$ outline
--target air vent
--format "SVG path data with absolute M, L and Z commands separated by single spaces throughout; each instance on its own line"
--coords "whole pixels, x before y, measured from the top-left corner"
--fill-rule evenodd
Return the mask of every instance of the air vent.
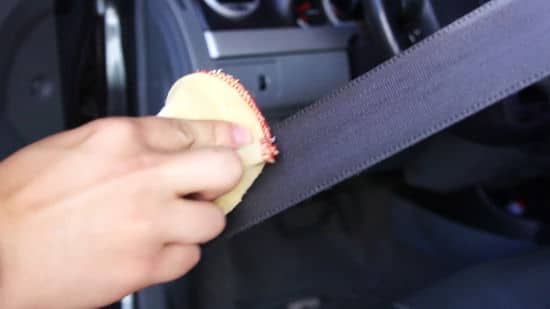
M 252 14 L 259 6 L 261 0 L 204 0 L 205 3 L 214 11 L 225 18 L 235 20 L 241 19 L 246 17 Z

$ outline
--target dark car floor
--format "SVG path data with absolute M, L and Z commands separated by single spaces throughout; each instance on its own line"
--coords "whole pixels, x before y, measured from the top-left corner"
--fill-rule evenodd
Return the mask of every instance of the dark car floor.
M 412 204 L 395 193 L 393 182 L 372 176 L 361 176 L 320 195 L 314 199 L 213 248 L 204 249 L 202 262 L 189 276 L 165 286 L 150 289 L 141 295 L 140 301 L 143 308 L 148 308 L 147 303 L 154 300 L 156 304 L 164 302 L 168 308 L 283 308 L 298 309 L 321 308 L 377 308 L 407 297 L 417 291 L 430 286 L 461 270 L 481 263 L 523 254 L 534 250 L 538 247 L 529 241 L 512 240 L 455 223 Z

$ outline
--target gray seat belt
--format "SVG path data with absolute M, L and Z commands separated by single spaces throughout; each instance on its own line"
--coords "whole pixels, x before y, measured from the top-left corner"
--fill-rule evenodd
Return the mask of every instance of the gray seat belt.
M 281 153 L 277 163 L 267 168 L 240 205 L 229 217 L 225 237 L 230 237 L 350 177 L 520 90 L 550 75 L 550 0 L 493 0 L 338 90 L 273 127 Z

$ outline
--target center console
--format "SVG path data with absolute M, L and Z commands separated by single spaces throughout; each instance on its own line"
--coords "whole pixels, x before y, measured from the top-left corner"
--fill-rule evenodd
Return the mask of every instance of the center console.
M 160 110 L 167 92 L 174 81 L 183 75 L 201 69 L 221 69 L 237 77 L 254 95 L 261 109 L 271 118 L 284 117 L 294 110 L 304 106 L 350 80 L 350 71 L 347 47 L 350 39 L 356 32 L 356 1 L 340 1 L 328 0 L 320 1 L 285 0 L 275 1 L 245 0 L 159 0 L 155 1 L 139 0 L 135 4 L 136 80 L 137 114 L 154 114 Z

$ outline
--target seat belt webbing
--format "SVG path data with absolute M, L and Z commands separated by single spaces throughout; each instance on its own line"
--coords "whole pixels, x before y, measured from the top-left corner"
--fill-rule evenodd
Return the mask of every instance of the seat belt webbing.
M 356 174 L 467 117 L 542 79 L 550 74 L 550 0 L 493 0 L 338 90 L 272 128 L 281 153 L 276 164 L 267 168 L 246 196 L 243 202 L 229 217 L 225 237 L 230 237 Z

